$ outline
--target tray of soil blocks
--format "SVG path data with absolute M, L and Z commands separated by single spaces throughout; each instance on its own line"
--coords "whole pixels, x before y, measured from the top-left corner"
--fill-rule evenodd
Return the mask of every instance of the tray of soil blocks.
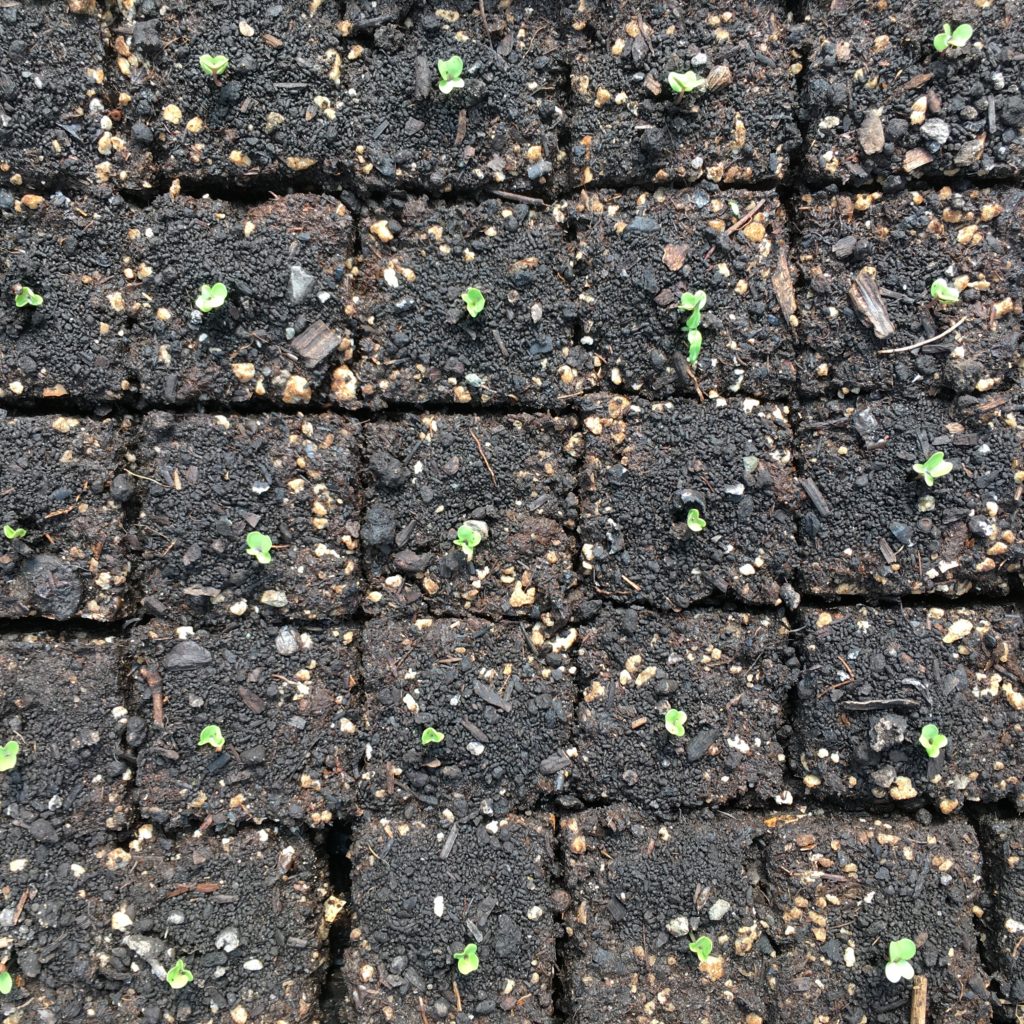
M 800 388 L 808 394 L 913 390 L 941 386 L 955 393 L 988 392 L 1021 380 L 1021 295 L 1024 279 L 1016 249 L 1024 226 L 1024 191 L 1012 188 L 953 189 L 947 186 L 937 190 L 904 192 L 888 197 L 879 192 L 802 195 L 797 204 L 798 243 L 794 261 L 799 267 Z
M 131 215 L 129 206 L 117 196 L 102 200 L 81 196 L 72 199 L 60 193 L 48 198 L 25 192 L 6 205 L 0 196 L 0 395 L 0 402 L 13 407 L 63 398 L 92 412 L 101 405 L 130 396 L 135 389 L 127 369 L 127 297 L 137 284 L 122 277 L 123 221 Z M 11 10 L 0 7 L 0 19 Z
M 267 820 L 324 827 L 349 804 L 359 750 L 356 681 L 359 672 L 356 628 L 309 629 L 238 621 L 209 630 L 153 622 L 131 633 L 129 743 L 138 750 L 137 793 L 143 817 L 166 829 L 177 831 L 196 823 L 214 829 Z
M 574 739 L 578 754 L 573 765 L 573 785 L 587 803 L 624 799 L 660 814 L 671 814 L 680 808 L 724 804 L 749 795 L 765 802 L 789 803 L 792 798 L 782 783 L 785 757 L 781 743 L 788 733 L 783 711 L 797 675 L 783 622 L 779 617 L 713 610 L 666 615 L 635 609 L 606 610 L 580 631 L 578 668 L 583 697 L 577 709 Z M 676 722 L 670 712 L 682 712 L 682 720 Z
M 861 606 L 802 612 L 795 638 L 803 667 L 795 702 L 792 769 L 815 796 L 838 801 L 879 802 L 927 800 L 948 815 L 969 801 L 1014 801 L 1024 809 L 1024 674 L 1021 667 L 1022 617 L 1012 606 L 987 605 L 979 608 L 876 608 Z
M 659 1021 L 669 1024 L 747 1024 L 771 1019 L 767 967 L 773 952 L 762 909 L 760 852 L 754 842 L 765 830 L 757 818 L 741 814 L 685 817 L 668 825 L 649 821 L 634 807 L 618 805 L 583 812 L 562 822 L 562 838 L 566 862 L 565 884 L 572 900 L 566 913 L 565 981 L 571 1006 L 570 1024 L 592 1024 L 597 1021 Z
M 1021 391 L 949 400 L 921 397 L 851 403 L 837 400 L 804 406 L 797 434 L 798 474 L 807 497 L 800 518 L 801 556 L 797 573 L 801 592 L 822 595 L 964 594 L 971 590 L 985 594 L 1006 594 L 1011 573 L 1019 573 L 1024 562 L 1021 516 L 1021 482 L 1024 471 L 1024 435 L 1017 418 Z M 929 459 L 939 475 L 931 475 Z
M 108 107 L 104 43 L 106 28 L 102 5 L 95 0 L 70 0 L 62 3 L 45 0 L 8 0 L 0 10 L 0 144 L 0 174 L 14 186 L 42 187 L 90 179 L 97 154 L 105 149 L 113 123 L 107 112 Z
M 359 423 L 337 416 L 268 415 L 244 417 L 155 413 L 145 416 L 132 454 L 139 485 L 139 515 L 131 534 L 136 580 L 146 610 L 177 621 L 212 621 L 260 615 L 277 621 L 344 618 L 356 609 L 360 593 L 358 459 Z
M 973 916 L 978 904 L 982 865 L 976 836 L 969 823 L 921 824 L 905 819 L 882 821 L 837 814 L 779 817 L 768 839 L 765 856 L 766 884 L 776 917 L 773 938 L 779 956 L 772 969 L 776 976 L 776 1019 L 791 1024 L 817 1024 L 822 1021 L 869 1021 L 873 1024 L 907 1024 L 911 990 L 906 965 L 899 974 L 890 969 L 891 943 L 909 939 L 917 948 L 909 962 L 910 972 L 928 977 L 928 1019 L 948 1024 L 985 1024 L 992 1020 L 990 996 L 980 960 Z
M 546 1024 L 554 1020 L 553 979 L 559 926 L 555 914 L 564 904 L 564 893 L 553 888 L 553 819 L 510 816 L 477 826 L 457 822 L 449 811 L 438 819 L 402 822 L 386 819 L 366 820 L 357 825 L 351 850 L 353 927 L 343 963 L 352 1005 L 348 1018 L 353 1024 L 416 1024 L 470 1020 L 486 1024 L 502 1021 Z M 475 955 L 477 969 L 464 974 L 470 956 Z
M 134 492 L 131 478 L 122 471 L 129 422 L 57 416 L 0 417 L 0 518 L 4 538 L 0 543 L 0 620 L 39 616 L 60 621 L 76 617 L 106 621 L 119 619 L 127 609 L 126 586 L 129 564 L 125 541 L 124 511 Z
M 582 316 L 583 344 L 593 346 L 601 382 L 652 397 L 704 392 L 752 394 L 756 397 L 785 397 L 792 391 L 796 375 L 795 351 L 789 321 L 795 310 L 793 282 L 786 238 L 787 226 L 784 208 L 775 193 L 760 194 L 741 190 L 718 191 L 711 185 L 684 191 L 660 189 L 654 192 L 585 192 L 576 205 L 579 306 Z M 700 309 L 680 310 L 681 297 L 704 293 L 705 303 Z M 698 338 L 691 347 L 687 325 L 696 312 Z
M 367 472 L 361 535 L 367 578 L 366 610 L 398 616 L 426 613 L 438 615 L 566 619 L 575 577 L 576 472 L 581 440 L 572 419 L 523 413 L 502 416 L 406 415 L 394 420 L 371 421 L 364 426 Z
M 982 939 L 988 966 L 992 971 L 994 984 L 1001 996 L 1005 1020 L 1011 1021 L 1015 1006 L 1018 1016 L 1024 1003 L 1024 965 L 1020 956 L 1024 934 L 1024 822 L 1020 819 L 1001 819 L 993 815 L 980 818 L 979 829 L 986 870 L 985 880 L 991 895 L 991 902 L 985 912 Z
M 654 0 L 632 3 L 579 0 L 566 10 L 569 18 L 571 177 L 574 184 L 614 186 L 693 182 L 702 178 L 730 184 L 782 180 L 800 138 L 796 120 L 799 53 L 784 5 L 780 0 L 737 0 L 726 7 L 704 0 L 686 5 L 685 10 Z
M 352 218 L 344 205 L 328 196 L 290 195 L 245 208 L 208 198 L 196 199 L 179 194 L 159 197 L 136 218 L 127 233 L 126 259 L 140 286 L 130 292 L 132 368 L 144 398 L 155 403 L 183 405 L 205 400 L 240 402 L 256 398 L 293 406 L 326 399 L 329 392 L 343 402 L 352 400 L 354 387 L 350 367 L 354 344 L 347 320 L 348 268 L 353 246 Z M 201 289 L 224 285 L 227 294 L 211 309 Z
M 421 807 L 452 811 L 459 820 L 480 812 L 493 816 L 531 809 L 541 798 L 564 793 L 571 763 L 569 734 L 575 693 L 574 670 L 568 655 L 576 640 L 575 629 L 550 639 L 538 623 L 528 633 L 519 622 L 424 618 L 408 621 L 372 620 L 363 631 L 364 655 L 366 762 L 362 778 L 360 805 L 387 808 L 411 818 Z
M 955 175 L 989 178 L 1019 177 L 1024 167 L 1024 97 L 1018 61 L 1023 42 L 1018 0 L 993 0 L 983 3 L 958 0 L 938 7 L 929 0 L 902 0 L 897 4 L 864 5 L 850 0 L 812 0 L 807 6 L 806 45 L 809 51 L 801 103 L 801 119 L 805 130 L 806 172 L 812 180 L 859 184 L 873 179 L 897 187 L 909 181 Z
M 799 599 L 786 579 L 794 563 L 796 544 L 794 516 L 797 494 L 786 407 L 740 398 L 654 402 L 600 394 L 583 401 L 585 450 L 581 484 L 582 567 L 592 594 L 616 603 L 649 605 L 661 610 L 675 610 L 714 595 L 731 595 L 754 604 L 796 603 Z
M 564 206 L 537 207 L 502 199 L 434 206 L 415 196 L 370 206 L 360 219 L 360 255 L 353 302 L 360 328 L 359 395 L 376 406 L 389 403 L 510 404 L 551 408 L 563 405 L 592 382 L 594 357 L 574 342 L 573 264 Z

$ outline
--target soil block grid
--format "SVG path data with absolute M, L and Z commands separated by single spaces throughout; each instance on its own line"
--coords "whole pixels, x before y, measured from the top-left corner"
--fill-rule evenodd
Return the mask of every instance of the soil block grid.
M 368 465 L 362 533 L 368 587 L 366 609 L 395 616 L 421 614 L 498 617 L 567 619 L 575 574 L 576 469 L 581 442 L 571 419 L 519 413 L 498 418 L 428 414 L 366 424 L 364 434 Z M 453 543 L 461 523 L 473 521 L 484 538 L 469 557 Z
M 1024 279 L 1016 248 L 1024 226 L 1024 192 L 1016 188 L 957 190 L 945 187 L 930 191 L 910 191 L 887 197 L 878 192 L 849 195 L 806 194 L 798 200 L 798 263 L 801 281 L 798 296 L 801 344 L 800 387 L 806 394 L 894 391 L 907 395 L 940 386 L 957 394 L 994 391 L 1021 380 L 1021 295 Z M 938 279 L 959 294 L 952 303 L 930 298 L 930 289 Z
M 103 621 L 119 619 L 127 611 L 125 590 L 129 564 L 124 535 L 124 507 L 134 494 L 133 480 L 122 471 L 128 422 L 62 417 L 0 417 L 0 522 L 25 535 L 3 540 L 0 550 L 0 620 L 37 616 L 64 621 L 76 616 Z
M 866 402 L 850 405 L 837 401 L 804 406 L 797 436 L 801 482 L 808 498 L 800 518 L 801 554 L 798 571 L 801 592 L 816 594 L 890 595 L 937 593 L 961 595 L 970 591 L 1005 595 L 1010 577 L 1024 566 L 1024 542 L 1021 531 L 1021 483 L 1024 472 L 1024 437 L 1015 412 L 1021 407 L 1019 390 L 1001 395 L 964 396 L 952 402 L 927 398 Z M 941 450 L 954 468 L 930 487 L 911 467 Z
M 627 192 L 596 191 L 583 194 L 577 205 L 580 305 L 584 344 L 593 345 L 601 382 L 652 396 L 695 395 L 698 388 L 711 393 L 739 392 L 760 397 L 784 397 L 792 393 L 796 372 L 796 357 L 788 319 L 796 309 L 788 249 L 785 211 L 776 195 L 734 190 L 719 192 L 709 185 L 685 191 Z M 685 313 L 678 310 L 680 294 L 704 290 L 708 301 L 701 315 L 702 348 L 690 368 Z
M 791 462 L 791 434 L 784 407 L 740 399 L 651 403 L 614 396 L 595 396 L 584 403 L 585 455 L 581 495 L 582 565 L 592 592 L 617 603 L 650 605 L 662 610 L 677 609 L 713 595 L 730 595 L 754 604 L 795 604 L 798 598 L 786 579 L 797 553 L 793 514 L 797 488 Z M 694 508 L 707 526 L 696 531 L 686 524 Z
M 794 719 L 793 770 L 815 796 L 854 803 L 928 800 L 948 815 L 967 802 L 1013 800 L 1024 809 L 1024 678 L 1020 673 L 1023 622 L 1018 611 L 993 605 L 977 609 L 872 608 L 865 606 L 802 613 L 796 639 L 803 667 Z M 935 724 L 948 741 L 933 759 L 919 741 L 924 725 Z
M 571 763 L 567 753 L 575 692 L 574 669 L 568 653 L 576 640 L 575 629 L 550 639 L 537 623 L 528 635 L 519 623 L 466 619 L 420 619 L 410 622 L 372 621 L 364 630 L 367 757 L 360 803 L 365 807 L 383 804 L 412 817 L 419 806 L 449 809 L 461 820 L 478 811 L 496 817 L 517 810 L 527 810 L 543 797 L 564 793 Z M 422 742 L 427 729 L 441 734 L 442 740 Z
M 456 823 L 448 812 L 437 825 L 423 821 L 397 822 L 384 818 L 358 825 L 351 853 L 353 918 L 351 943 L 345 954 L 345 974 L 353 1005 L 352 1024 L 421 1024 L 428 1021 L 518 1021 L 544 1024 L 553 1020 L 553 979 L 558 928 L 555 915 L 560 893 L 552 890 L 553 822 L 512 816 L 477 826 Z M 479 970 L 464 976 L 457 971 L 454 955 L 471 943 L 477 945 Z
M 574 741 L 579 754 L 573 766 L 573 786 L 587 802 L 627 800 L 666 815 L 681 808 L 724 804 L 750 794 L 763 802 L 789 803 L 793 799 L 783 784 L 784 753 L 781 742 L 787 735 L 784 713 L 788 693 L 796 678 L 783 621 L 775 617 L 713 611 L 692 611 L 670 616 L 632 609 L 604 611 L 580 632 L 579 671 L 583 697 L 578 707 Z M 685 713 L 684 736 L 670 735 L 665 723 L 669 708 Z
M 359 424 L 338 416 L 267 416 L 236 417 L 155 413 L 145 417 L 135 459 L 140 485 L 140 515 L 132 537 L 139 549 L 137 581 L 147 611 L 189 623 L 258 615 L 274 619 L 345 619 L 357 606 L 360 591 L 357 471 Z M 255 531 L 271 538 L 270 564 L 263 564 L 247 552 L 247 534 Z
M 1002 820 L 992 815 L 981 819 L 979 830 L 986 870 L 985 880 L 992 897 L 991 907 L 986 911 L 983 938 L 987 964 L 992 972 L 995 985 L 1004 1000 L 1008 1021 L 1015 1006 L 1018 1014 L 1024 1003 L 1024 964 L 1020 963 L 1021 937 L 1024 933 L 1024 823 L 1020 820 Z
M 569 7 L 571 70 L 570 126 L 572 135 L 571 176 L 577 186 L 685 183 L 705 179 L 732 184 L 781 180 L 787 172 L 791 154 L 798 146 L 796 77 L 800 69 L 798 44 L 780 0 L 739 0 L 723 6 L 704 0 L 687 5 L 685 15 L 673 5 L 651 0 L 630 3 L 578 0 Z M 688 73 L 696 79 L 693 90 L 676 93 L 669 85 L 669 75 Z
M 359 672 L 356 628 L 304 629 L 286 625 L 279 628 L 261 623 L 235 623 L 209 630 L 170 626 L 156 622 L 131 632 L 131 745 L 138 749 L 137 791 L 144 819 L 176 831 L 201 822 L 204 828 L 232 827 L 252 820 L 325 826 L 352 803 L 351 787 L 359 753 L 356 681 Z M 221 749 L 198 741 L 207 725 L 218 725 L 225 741 Z

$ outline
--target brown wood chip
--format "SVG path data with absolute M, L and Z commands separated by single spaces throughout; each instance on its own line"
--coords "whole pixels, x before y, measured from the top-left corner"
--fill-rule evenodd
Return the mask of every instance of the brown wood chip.
M 510 712 L 512 709 L 512 704 L 491 687 L 477 680 L 474 684 L 474 693 L 481 699 L 495 707 L 505 712 Z
M 440 852 L 440 859 L 445 860 L 449 857 L 455 844 L 458 832 L 458 825 L 453 823 Z
M 877 111 L 869 111 L 864 118 L 858 131 L 858 139 L 865 154 L 873 155 L 882 151 L 885 145 L 885 138 L 884 127 Z
M 805 492 L 821 516 L 826 517 L 831 516 L 831 510 L 829 505 L 813 479 L 807 478 L 802 478 L 800 482 Z
M 890 320 L 885 302 L 880 292 L 874 275 L 865 268 L 860 270 L 854 278 L 848 293 L 852 305 L 861 320 L 873 330 L 875 337 L 879 340 L 889 339 L 895 332 L 895 328 Z
M 781 309 L 788 323 L 791 317 L 796 316 L 797 308 L 792 271 L 787 251 L 784 246 L 780 246 L 778 265 L 771 277 L 772 284 Z
M 330 327 L 321 320 L 317 320 L 291 342 L 292 349 L 304 359 L 308 368 L 314 368 L 341 345 L 343 339 L 340 333 Z

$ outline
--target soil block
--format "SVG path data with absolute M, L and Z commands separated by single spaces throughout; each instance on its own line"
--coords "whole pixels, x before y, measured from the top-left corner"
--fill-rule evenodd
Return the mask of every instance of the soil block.
M 0 620 L 33 616 L 64 620 L 76 617 L 109 621 L 121 617 L 125 610 L 125 585 L 129 566 L 125 549 L 123 504 L 131 500 L 134 490 L 131 478 L 120 471 L 128 422 L 61 417 L 0 417 L 0 523 L 26 534 L 21 539 L 0 539 Z
M 305 823 L 316 827 L 329 825 L 338 809 L 348 805 L 359 751 L 357 736 L 356 680 L 358 675 L 357 630 L 342 627 L 308 631 L 290 626 L 274 627 L 260 623 L 235 623 L 212 631 L 152 623 L 131 634 L 132 671 L 131 744 L 138 748 L 138 798 L 144 818 L 175 831 L 202 820 L 204 827 L 232 826 L 249 820 Z M 225 741 L 222 749 L 197 743 L 205 726 L 218 725 Z
M 360 223 L 361 254 L 355 299 L 361 329 L 360 394 L 372 403 L 515 404 L 553 408 L 579 393 L 590 382 L 594 357 L 574 342 L 575 305 L 571 245 L 564 232 L 565 207 L 538 208 L 499 199 L 428 207 L 422 196 L 371 207 Z M 483 292 L 485 307 L 475 318 L 470 315 L 462 295 L 472 286 Z
M 66 397 L 89 408 L 125 398 L 135 389 L 127 369 L 127 303 L 138 282 L 122 277 L 123 225 L 131 210 L 118 196 L 102 201 L 86 197 L 71 199 L 59 193 L 48 199 L 27 192 L 5 204 L 0 196 L 0 403 L 10 406 Z M 42 305 L 17 308 L 13 300 L 18 287 L 28 287 L 42 298 Z M 0 23 L 14 8 L 0 8 Z
M 405 803 L 410 817 L 420 804 L 452 810 L 460 820 L 477 811 L 493 816 L 528 809 L 542 797 L 563 793 L 569 772 L 569 733 L 575 692 L 574 669 L 566 655 L 576 641 L 576 630 L 549 639 L 537 624 L 528 635 L 518 623 L 426 618 L 410 622 L 372 621 L 364 630 L 364 671 L 368 760 L 363 776 L 362 806 Z M 424 729 L 441 733 L 444 741 L 422 743 Z
M 599 191 L 584 193 L 577 204 L 580 305 L 585 345 L 593 345 L 601 381 L 649 396 L 694 395 L 698 386 L 705 391 L 738 392 L 767 398 L 790 395 L 795 381 L 795 353 L 788 318 L 795 310 L 785 212 L 777 196 L 736 190 L 721 193 L 711 186 L 684 191 L 628 192 Z M 677 309 L 681 293 L 704 290 L 708 300 L 701 316 L 702 349 L 692 368 L 688 363 L 687 314 Z
M 547 613 L 564 620 L 575 575 L 576 465 L 581 442 L 571 419 L 521 413 L 499 417 L 424 415 L 368 423 L 364 429 L 368 469 L 362 537 L 369 588 L 366 608 L 401 613 L 426 611 L 438 615 L 480 614 L 494 619 L 503 616 L 537 618 Z M 469 557 L 452 543 L 465 520 L 482 524 L 477 531 L 486 536 Z
M 145 418 L 136 458 L 141 490 L 139 519 L 132 536 L 139 549 L 137 581 L 147 609 L 168 618 L 192 623 L 258 614 L 275 620 L 345 618 L 357 605 L 360 591 L 357 471 L 359 424 L 338 416 L 271 415 L 242 417 L 153 413 Z M 246 536 L 254 530 L 272 538 L 271 564 L 262 564 L 247 552 Z
M 867 401 L 854 406 L 836 400 L 804 407 L 797 435 L 799 473 L 807 498 L 800 522 L 802 552 L 798 572 L 801 591 L 821 595 L 837 594 L 864 595 L 1006 593 L 1009 573 L 1019 572 L 1024 564 L 1024 539 L 1021 522 L 1021 482 L 1024 477 L 1024 437 L 1015 412 L 1022 405 L 1018 392 L 978 397 L 963 396 L 953 401 L 925 398 Z M 930 487 L 911 467 L 942 451 L 954 468 Z
M 936 191 L 914 191 L 886 197 L 879 192 L 850 195 L 806 194 L 798 200 L 799 315 L 801 328 L 800 389 L 811 394 L 899 390 L 905 394 L 940 385 L 956 393 L 986 392 L 1021 379 L 1021 297 L 1024 275 L 1016 248 L 1024 227 L 1024 191 L 1017 189 L 974 189 L 957 191 L 944 187 Z M 931 284 L 940 278 L 960 296 L 949 304 L 930 297 Z M 891 351 L 941 336 L 939 340 L 901 352 Z
M 786 406 L 764 405 L 753 399 L 717 399 L 705 402 L 650 402 L 603 395 L 584 401 L 585 446 L 581 523 L 583 566 L 597 595 L 622 603 L 653 605 L 660 610 L 674 610 L 715 594 L 729 594 L 759 604 L 793 603 L 798 599 L 785 579 L 793 564 L 796 544 L 792 511 L 796 497 Z M 693 508 L 707 525 L 697 533 L 686 524 Z
M 1018 1014 L 1024 1003 L 1024 967 L 1020 955 L 1024 933 L 1024 821 L 999 819 L 993 816 L 980 819 L 979 828 L 986 870 L 986 883 L 992 897 L 992 906 L 986 910 L 983 940 L 987 964 L 993 972 L 993 979 L 1007 1005 L 1008 1015 L 1016 1007 Z
M 956 0 L 938 7 L 930 0 L 903 0 L 898 4 L 865 4 L 813 0 L 808 6 L 807 46 L 810 52 L 800 107 L 806 142 L 806 170 L 812 179 L 857 184 L 874 179 L 896 187 L 914 178 L 965 175 L 977 178 L 1019 176 L 1024 167 L 1024 87 L 1017 62 L 1023 43 L 1018 0 L 994 0 L 984 3 Z M 972 25 L 973 35 L 967 44 L 936 51 L 934 39 L 944 26 Z
M 907 1024 L 911 983 L 887 981 L 885 972 L 890 942 L 909 937 L 918 947 L 911 964 L 916 974 L 928 976 L 928 1020 L 978 1024 L 992 1020 L 986 981 L 981 968 L 973 922 L 979 894 L 981 863 L 976 836 L 968 823 L 925 825 L 901 818 L 885 822 L 845 815 L 781 817 L 766 850 L 767 883 L 778 922 L 774 943 L 779 950 L 776 1019 L 791 1024 L 815 1024 L 822 1021 L 869 1021 L 873 1024 Z
M 968 801 L 1015 799 L 1024 809 L 1024 678 L 1020 666 L 1024 624 L 1018 611 L 993 605 L 976 609 L 874 608 L 862 606 L 803 612 L 796 639 L 803 666 L 794 718 L 793 770 L 817 796 L 852 801 L 906 801 L 923 795 L 949 814 Z M 949 740 L 936 758 L 930 758 L 919 741 L 922 728 L 931 722 Z
M 729 184 L 781 180 L 788 169 L 790 154 L 798 145 L 796 77 L 801 68 L 782 0 L 736 0 L 725 9 L 710 0 L 697 0 L 682 14 L 675 6 L 654 0 L 625 4 L 591 0 L 576 0 L 570 11 L 571 97 L 571 176 L 576 185 L 619 185 L 691 182 L 704 178 Z M 694 91 L 675 93 L 668 83 L 669 74 L 688 72 L 699 80 Z
M 353 243 L 352 218 L 344 205 L 326 196 L 290 195 L 245 208 L 225 202 L 179 195 L 158 197 L 136 220 L 128 235 L 128 264 L 143 286 L 132 294 L 132 358 L 143 396 L 157 403 L 182 404 L 205 400 L 237 402 L 257 398 L 298 406 L 326 396 L 326 381 L 340 402 L 354 397 L 354 380 L 349 366 L 355 345 L 347 321 L 348 267 Z M 229 295 L 223 306 L 205 315 L 194 306 L 201 284 L 225 283 Z
M 797 675 L 786 642 L 786 626 L 779 617 L 715 611 L 692 611 L 670 616 L 635 609 L 606 610 L 581 631 L 579 665 L 583 699 L 577 710 L 575 745 L 579 752 L 573 770 L 575 788 L 587 802 L 626 800 L 666 814 L 684 807 L 723 804 L 751 793 L 763 801 L 790 802 L 783 783 L 784 705 Z M 668 733 L 664 718 L 671 707 L 687 715 L 682 738 Z
M 761 877 L 755 839 L 764 830 L 759 821 L 746 815 L 684 819 L 672 824 L 651 823 L 635 808 L 619 805 L 585 812 L 564 822 L 562 833 L 571 903 L 566 917 L 568 940 L 566 969 L 573 1024 L 590 1024 L 603 1020 L 640 1024 L 647 1021 L 674 1024 L 749 1024 L 768 1018 L 765 963 L 773 953 L 756 900 Z M 688 947 L 699 935 L 712 939 L 713 952 L 703 964 Z
M 345 973 L 353 1005 L 352 1024 L 405 1024 L 512 1021 L 540 1024 L 554 1020 L 552 982 L 555 964 L 556 892 L 552 892 L 553 842 L 550 821 L 512 816 L 478 826 L 457 823 L 448 811 L 438 824 L 377 819 L 357 826 L 351 852 L 354 923 L 345 958 Z M 454 955 L 470 943 L 477 945 L 479 969 L 465 976 L 458 972 Z

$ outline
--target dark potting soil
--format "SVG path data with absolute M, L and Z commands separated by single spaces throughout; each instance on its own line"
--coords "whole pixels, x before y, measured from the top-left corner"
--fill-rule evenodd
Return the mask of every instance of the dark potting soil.
M 800 677 L 794 720 L 792 769 L 816 797 L 857 802 L 915 801 L 920 796 L 950 815 L 968 801 L 1015 800 L 1024 807 L 1024 678 L 1021 674 L 1021 640 L 1024 630 L 1020 613 L 1012 607 L 938 609 L 852 607 L 802 612 L 796 638 L 804 670 Z M 919 742 L 922 728 L 931 722 L 949 741 L 936 757 L 931 759 Z
M 578 706 L 574 739 L 578 754 L 573 767 L 573 784 L 585 801 L 627 800 L 667 815 L 681 808 L 725 803 L 749 794 L 764 802 L 791 802 L 782 777 L 785 758 L 782 745 L 788 734 L 784 713 L 788 693 L 797 675 L 781 618 L 714 611 L 696 611 L 669 616 L 635 609 L 606 610 L 580 632 L 579 671 L 582 700 Z M 687 715 L 682 738 L 666 730 L 665 714 L 671 708 Z
M 1020 961 L 1021 937 L 1024 933 L 1024 824 L 1019 820 L 1008 820 L 986 815 L 979 821 L 979 830 L 985 866 L 985 883 L 991 894 L 991 905 L 986 909 L 982 939 L 986 963 L 1004 1001 L 1003 1012 L 1008 1022 L 1014 1010 L 1024 1004 L 1024 966 Z
M 796 568 L 802 593 L 867 595 L 941 593 L 960 595 L 969 591 L 1007 593 L 1009 577 L 1024 565 L 1024 537 L 1021 522 L 1021 473 L 1024 468 L 1024 438 L 1015 412 L 1020 406 L 1019 391 L 977 397 L 965 395 L 953 401 L 925 398 L 820 403 L 804 407 L 797 433 L 798 472 L 807 495 L 800 518 L 801 554 Z M 929 488 L 911 467 L 940 450 L 955 468 Z

